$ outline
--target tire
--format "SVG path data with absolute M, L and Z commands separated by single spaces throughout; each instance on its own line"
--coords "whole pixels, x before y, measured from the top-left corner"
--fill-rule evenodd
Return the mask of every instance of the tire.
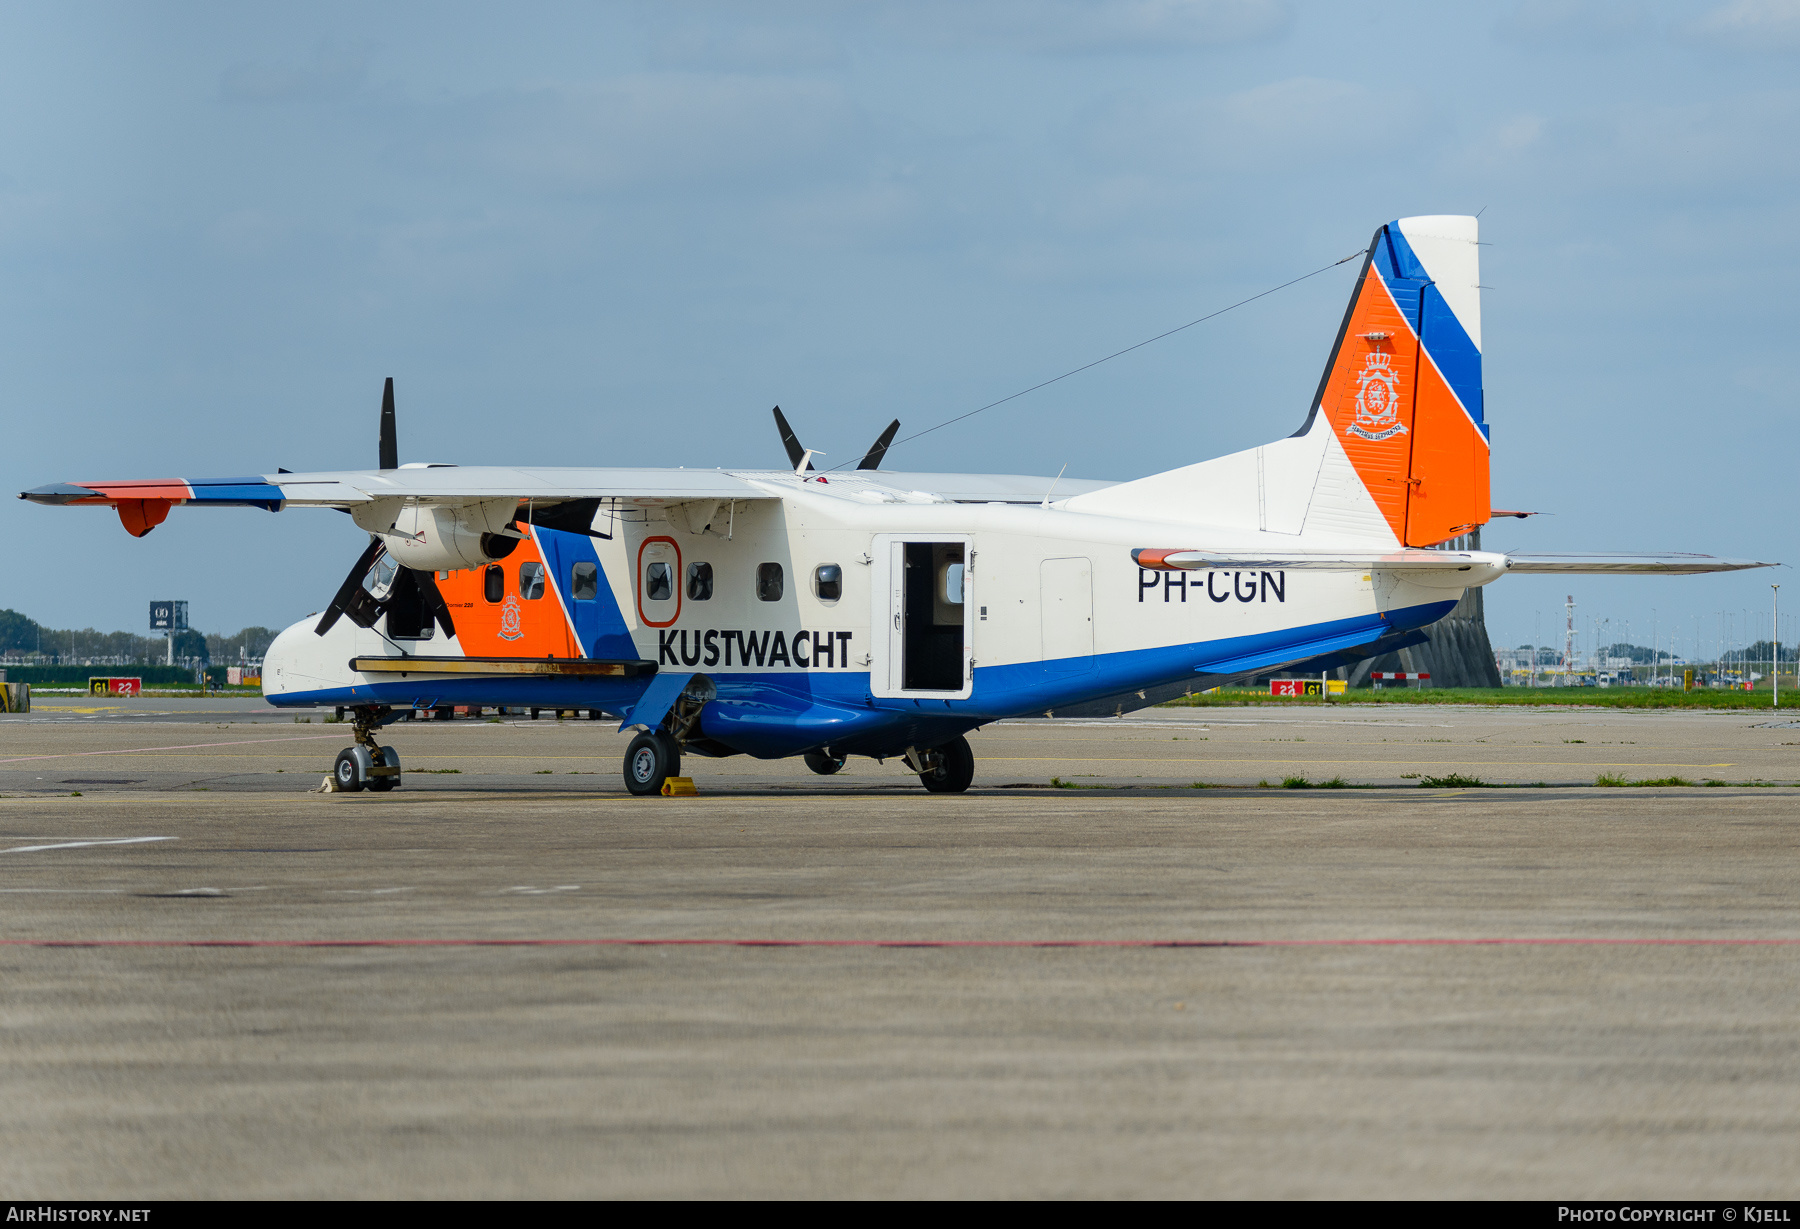
M 960 736 L 936 749 L 940 756 L 939 765 L 933 771 L 920 774 L 920 780 L 928 791 L 936 793 L 958 793 L 966 791 L 972 782 L 974 770 L 974 757 L 966 738 Z
M 376 776 L 370 775 L 366 788 L 375 792 L 388 792 L 401 787 L 402 777 L 398 775 L 390 776 Z M 400 768 L 400 758 L 394 748 L 382 745 L 379 749 L 380 755 L 380 766 L 396 768 Z
M 341 792 L 358 792 L 364 789 L 366 781 L 360 758 L 356 753 L 359 748 L 353 746 L 342 750 L 337 757 L 333 771 L 333 776 L 337 789 Z
M 661 731 L 641 732 L 629 745 L 624 760 L 624 776 L 626 788 L 634 795 L 647 796 L 659 794 L 666 779 L 679 774 L 680 758 L 679 746 L 672 737 Z
M 834 775 L 844 767 L 847 757 L 833 757 L 820 750 L 805 752 L 802 760 L 812 772 L 819 775 Z

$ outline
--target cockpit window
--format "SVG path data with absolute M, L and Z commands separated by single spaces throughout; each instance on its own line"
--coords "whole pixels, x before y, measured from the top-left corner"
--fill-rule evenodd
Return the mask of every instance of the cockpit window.
M 364 577 L 363 587 L 379 600 L 387 597 L 400 567 L 391 555 L 381 554 L 375 565 Z

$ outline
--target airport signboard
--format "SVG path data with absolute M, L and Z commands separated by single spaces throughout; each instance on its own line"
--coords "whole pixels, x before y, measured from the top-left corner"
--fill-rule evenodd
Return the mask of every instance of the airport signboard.
M 150 630 L 188 630 L 188 601 L 154 600 L 150 604 Z

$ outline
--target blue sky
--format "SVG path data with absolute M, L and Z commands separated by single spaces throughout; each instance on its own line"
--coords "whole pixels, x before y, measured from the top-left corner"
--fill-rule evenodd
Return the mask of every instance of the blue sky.
M 1794 560 L 1796 173 L 1800 168 L 1800 1 L 1705 4 L 1332 5 L 1255 0 L 795 3 L 412 5 L 8 4 L 0 8 L 0 487 L 105 477 L 232 474 L 373 464 L 381 378 L 397 378 L 403 460 L 759 466 L 782 459 L 767 409 L 780 402 L 807 443 L 849 460 L 894 416 L 910 433 L 1356 251 L 1380 222 L 1409 214 L 1484 211 L 1484 334 L 1496 504 L 1555 513 L 1490 531 L 1489 545 L 1530 549 L 1677 549 Z M 1286 435 L 1303 417 L 1353 275 L 1353 264 L 894 452 L 893 467 L 1133 477 Z M 0 500 L 9 557 L 0 602 L 52 624 L 140 629 L 149 597 L 188 597 L 197 626 L 283 625 L 323 604 L 362 544 L 348 519 L 328 513 L 178 512 L 144 541 L 128 539 L 109 512 L 51 510 Z M 1719 611 L 1763 611 L 1782 571 L 1718 578 L 1500 582 L 1487 591 L 1496 643 L 1549 639 L 1570 590 L 1587 619 L 1716 629 Z

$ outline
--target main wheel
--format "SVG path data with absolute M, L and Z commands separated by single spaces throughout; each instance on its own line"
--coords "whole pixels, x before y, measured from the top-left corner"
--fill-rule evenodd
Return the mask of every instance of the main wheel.
M 933 770 L 919 775 L 924 788 L 931 792 L 956 793 L 965 791 L 971 784 L 974 771 L 974 757 L 966 738 L 960 736 L 938 747 L 939 762 Z
M 847 757 L 833 757 L 819 750 L 803 753 L 803 761 L 812 772 L 819 775 L 833 775 L 844 767 Z
M 364 788 L 366 783 L 360 758 L 356 754 L 358 747 L 352 746 L 341 750 L 334 765 L 333 775 L 337 789 L 343 792 L 359 792 Z
M 666 779 L 679 774 L 680 764 L 679 746 L 673 737 L 659 730 L 640 733 L 629 745 L 624 761 L 624 775 L 626 787 L 631 794 L 643 796 L 659 794 Z
M 366 788 L 376 792 L 386 792 L 399 788 L 402 783 L 401 775 L 397 772 L 393 775 L 370 775 Z M 397 769 L 401 767 L 399 755 L 391 746 L 383 746 L 379 748 L 380 759 L 376 766 Z

